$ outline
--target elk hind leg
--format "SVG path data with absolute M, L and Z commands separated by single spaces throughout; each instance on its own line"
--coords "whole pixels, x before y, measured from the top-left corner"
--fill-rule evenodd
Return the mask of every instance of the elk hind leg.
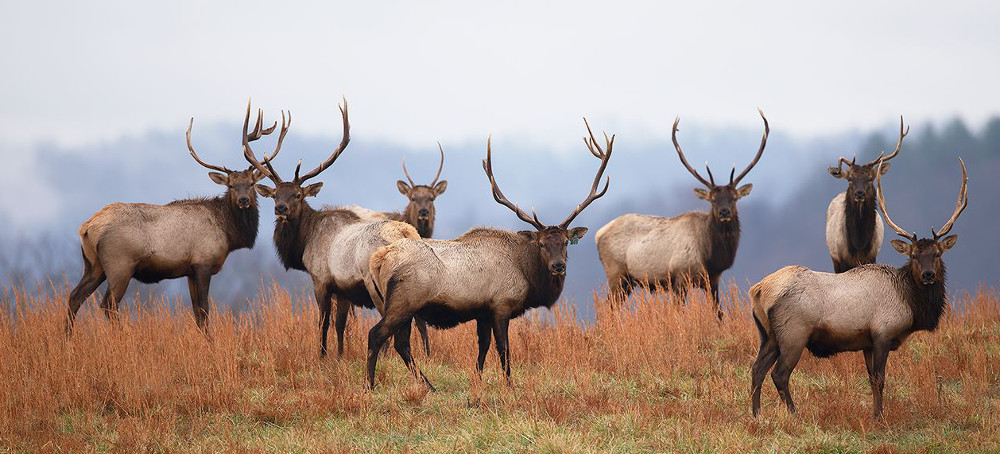
M 70 293 L 68 301 L 68 316 L 66 324 L 66 330 L 67 334 L 71 332 L 75 321 L 75 317 L 83 303 L 106 279 L 104 272 L 99 263 L 94 265 L 84 254 L 84 270 L 83 275 L 78 283 Z
M 425 320 L 418 316 L 414 316 L 414 323 L 416 327 L 424 348 L 425 354 L 429 357 L 431 353 L 427 328 L 427 324 Z
M 397 314 L 387 306 L 387 312 L 385 316 L 369 330 L 367 361 L 367 385 L 369 390 L 374 390 L 374 379 L 378 357 L 387 339 L 398 331 L 402 322 L 411 323 L 410 317 L 405 317 Z
M 108 282 L 107 289 L 101 303 L 101 307 L 108 319 L 118 323 L 119 319 L 119 309 L 120 303 L 126 292 L 132 276 L 132 269 L 125 272 L 120 272 L 108 273 Z
M 407 319 L 393 335 L 394 341 L 394 347 L 408 369 L 414 377 L 422 380 L 431 392 L 436 390 L 416 364 L 411 351 L 411 320 Z
M 789 379 L 791 374 L 798 362 L 806 345 L 793 345 L 783 346 L 778 344 L 778 355 L 775 366 L 771 372 L 771 377 L 781 399 L 785 404 L 789 412 L 793 414 L 797 412 L 789 388 Z
M 751 369 L 752 375 L 752 408 L 753 416 L 758 417 L 760 410 L 760 397 L 761 389 L 767 373 L 775 363 L 780 353 L 777 344 L 768 337 L 761 324 L 757 319 L 755 314 L 754 318 L 761 338 L 761 343 L 757 357 Z

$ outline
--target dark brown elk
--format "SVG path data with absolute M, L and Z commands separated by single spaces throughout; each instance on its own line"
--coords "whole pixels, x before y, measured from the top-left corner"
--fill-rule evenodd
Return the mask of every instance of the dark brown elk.
M 586 234 L 587 227 L 569 228 L 572 222 L 590 203 L 606 194 L 609 182 L 598 192 L 599 185 L 612 153 L 614 138 L 605 138 L 607 151 L 602 150 L 587 126 L 589 137 L 583 138 L 589 150 L 601 162 L 589 194 L 563 222 L 554 226 L 544 225 L 533 212 L 530 216 L 504 197 L 493 176 L 490 141 L 483 167 L 490 182 L 495 201 L 513 211 L 519 219 L 530 224 L 535 230 L 517 232 L 490 228 L 475 228 L 452 240 L 402 240 L 376 251 L 371 258 L 372 292 L 383 318 L 369 331 L 367 374 L 367 385 L 372 390 L 378 355 L 385 341 L 393 335 L 395 349 L 414 375 L 423 379 L 429 388 L 433 389 L 414 362 L 410 350 L 410 323 L 418 315 L 431 325 L 440 328 L 449 328 L 468 321 L 476 320 L 479 348 L 477 370 L 481 372 L 493 335 L 503 372 L 510 383 L 510 360 L 508 344 L 508 323 L 529 309 L 552 306 L 561 294 L 567 269 L 567 244 L 574 244 Z
M 626 214 L 611 221 L 600 229 L 595 236 L 600 259 L 604 268 L 612 298 L 621 299 L 628 296 L 634 286 L 669 289 L 683 296 L 687 290 L 687 286 L 693 283 L 709 290 L 720 320 L 722 315 L 718 300 L 718 290 L 721 274 L 733 265 L 738 247 L 740 236 L 740 224 L 736 201 L 752 192 L 752 184 L 737 186 L 761 158 L 769 133 L 769 124 L 763 113 L 759 111 L 765 128 L 758 151 L 750 164 L 737 176 L 733 167 L 728 185 L 717 185 L 707 164 L 708 179 L 703 178 L 688 162 L 677 139 L 679 116 L 674 122 L 672 134 L 673 143 L 682 164 L 706 189 L 694 188 L 695 196 L 712 204 L 710 212 L 690 212 L 671 218 L 634 214 Z
M 327 337 L 330 324 L 333 297 L 337 301 L 335 319 L 338 355 L 343 355 L 343 336 L 350 305 L 374 308 L 365 284 L 368 279 L 368 260 L 374 250 L 402 238 L 420 238 L 415 229 L 404 223 L 386 220 L 376 212 L 352 207 L 317 210 L 310 206 L 305 198 L 317 196 L 324 183 L 304 184 L 331 166 L 346 148 L 351 139 L 346 100 L 340 109 L 343 121 L 343 137 L 340 144 L 329 157 L 315 168 L 300 175 L 301 162 L 296 166 L 293 181 L 284 181 L 269 162 L 259 163 L 248 143 L 244 148 L 246 159 L 275 184 L 274 188 L 261 184 L 255 186 L 261 196 L 274 199 L 276 219 L 274 241 L 278 256 L 285 268 L 306 271 L 312 279 L 321 318 L 320 355 L 325 356 L 327 352 Z
M 888 225 L 907 241 L 893 240 L 892 246 L 909 260 L 899 269 L 880 264 L 866 264 L 838 274 L 813 271 L 800 266 L 785 267 L 766 277 L 750 289 L 752 308 L 761 343 L 757 358 L 752 367 L 752 410 L 755 417 L 759 414 L 761 386 L 769 369 L 780 398 L 793 414 L 795 408 L 789 388 L 789 378 L 804 349 L 821 358 L 848 351 L 862 351 L 873 395 L 873 410 L 876 418 L 882 414 L 886 362 L 890 352 L 899 348 L 912 333 L 919 331 L 934 331 L 947 305 L 945 267 L 941 256 L 957 242 L 957 235 L 946 236 L 968 203 L 966 168 L 960 159 L 963 178 L 954 213 L 940 230 L 932 229 L 933 237 L 920 239 L 896 225 L 888 215 L 881 187 L 881 170 L 876 166 L 878 187 L 877 200 Z
M 846 191 L 835 196 L 829 204 L 826 217 L 826 241 L 836 273 L 840 273 L 861 265 L 875 262 L 883 241 L 884 228 L 876 208 L 874 183 L 877 167 L 884 173 L 889 169 L 888 161 L 899 154 L 904 137 L 908 134 L 909 128 L 904 131 L 903 120 L 901 116 L 899 138 L 894 152 L 887 156 L 880 156 L 874 160 L 865 164 L 856 164 L 856 157 L 850 161 L 843 157 L 839 158 L 837 167 L 829 167 L 828 172 L 835 177 L 848 180 L 848 187 Z
M 80 226 L 79 230 L 84 266 L 83 277 L 69 295 L 69 314 L 66 331 L 71 330 L 75 316 L 84 301 L 107 279 L 109 285 L 100 305 L 109 318 L 114 318 L 131 279 L 151 283 L 187 276 L 193 310 L 198 326 L 206 330 L 209 312 L 209 289 L 211 277 L 220 271 L 231 251 L 253 247 L 258 232 L 259 214 L 254 184 L 264 177 L 252 166 L 245 170 L 231 170 L 225 167 L 206 163 L 197 155 L 191 141 L 192 118 L 186 134 L 187 144 L 192 157 L 198 164 L 218 172 L 208 172 L 213 182 L 226 187 L 226 192 L 218 197 L 177 200 L 166 205 L 131 203 L 116 203 L 105 206 Z M 253 141 L 272 132 L 277 125 L 264 129 L 260 111 L 254 131 L 248 133 L 244 127 L 243 143 Z M 283 122 L 276 149 L 265 161 L 273 159 L 280 149 L 287 127 Z M 249 122 L 250 108 L 248 104 L 247 117 Z

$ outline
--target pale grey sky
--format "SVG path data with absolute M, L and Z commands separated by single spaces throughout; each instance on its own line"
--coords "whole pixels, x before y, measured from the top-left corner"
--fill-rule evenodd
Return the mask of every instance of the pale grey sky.
M 95 142 L 156 129 L 178 129 L 193 115 L 197 124 L 239 120 L 248 95 L 272 116 L 282 107 L 293 110 L 298 133 L 339 135 L 336 105 L 342 94 L 350 101 L 354 136 L 425 146 L 435 141 L 480 140 L 489 133 L 539 142 L 576 145 L 583 114 L 607 130 L 644 137 L 666 137 L 676 114 L 689 123 L 760 128 L 754 108 L 760 105 L 781 132 L 801 137 L 854 128 L 875 128 L 904 113 L 911 124 L 960 114 L 974 126 L 998 111 L 1000 70 L 1000 3 L 987 1 L 797 2 L 624 2 L 586 1 L 530 2 L 201 2 L 16 2 L 5 0 L 0 18 L 0 141 L 10 144 Z

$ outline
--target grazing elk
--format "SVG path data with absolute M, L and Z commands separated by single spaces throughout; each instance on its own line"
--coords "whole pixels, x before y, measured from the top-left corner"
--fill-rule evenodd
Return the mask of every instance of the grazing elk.
M 733 167 L 728 185 L 716 185 L 710 170 L 706 164 L 709 180 L 705 179 L 688 163 L 677 139 L 679 117 L 674 121 L 672 139 L 681 162 L 696 179 L 708 188 L 694 188 L 695 196 L 712 203 L 710 212 L 690 212 L 671 218 L 634 214 L 626 214 L 611 221 L 600 229 L 595 236 L 600 259 L 604 268 L 612 297 L 620 299 L 629 295 L 633 286 L 668 288 L 681 295 L 686 293 L 688 284 L 694 282 L 709 290 L 720 319 L 722 315 L 718 300 L 718 287 L 721 274 L 733 265 L 740 238 L 740 226 L 736 202 L 751 193 L 752 183 L 739 187 L 739 183 L 758 162 L 764 151 L 769 132 L 769 124 L 762 111 L 758 110 L 764 122 L 764 133 L 757 153 L 752 162 L 737 176 Z
M 254 184 L 264 177 L 253 166 L 241 171 L 206 163 L 196 153 L 191 141 L 192 117 L 186 135 L 187 145 L 193 159 L 202 166 L 216 171 L 208 174 L 212 181 L 227 188 L 225 193 L 218 197 L 177 200 L 166 205 L 134 203 L 115 203 L 105 206 L 80 226 L 79 230 L 84 266 L 84 275 L 70 294 L 67 331 L 71 330 L 77 312 L 84 301 L 107 279 L 109 285 L 100 305 L 109 318 L 114 318 L 131 279 L 151 283 L 187 276 L 192 306 L 198 326 L 203 330 L 207 329 L 210 278 L 220 271 L 228 256 L 234 250 L 253 247 L 258 231 L 259 216 Z M 243 140 L 244 144 L 271 133 L 277 125 L 264 129 L 259 110 L 255 129 L 248 134 L 244 127 Z M 283 124 L 276 148 L 265 162 L 275 158 L 288 128 Z M 249 122 L 250 108 L 248 104 L 247 117 Z
M 909 241 L 892 240 L 892 247 L 909 258 L 899 269 L 880 264 L 866 264 L 840 274 L 818 272 L 799 266 L 788 266 L 766 277 L 750 289 L 752 308 L 761 343 L 757 358 L 752 367 L 752 409 L 754 417 L 759 414 L 761 387 L 767 372 L 774 366 L 771 376 L 780 397 L 791 413 L 796 411 L 788 385 L 790 374 L 797 364 L 804 348 L 820 358 L 847 351 L 863 351 L 874 402 L 874 417 L 881 417 L 886 362 L 889 352 L 897 349 L 914 331 L 934 331 L 946 306 L 945 267 L 941 255 L 955 245 L 958 235 L 946 236 L 968 203 L 966 167 L 960 159 L 963 178 L 954 213 L 940 230 L 932 229 L 933 237 L 920 239 L 896 225 L 888 215 L 881 186 L 882 169 L 876 168 L 878 186 L 877 199 L 888 226 Z
M 394 336 L 394 348 L 414 375 L 423 379 L 429 388 L 433 388 L 414 363 L 410 350 L 410 320 L 418 315 L 435 328 L 449 328 L 474 319 L 477 323 L 478 347 L 477 370 L 481 373 L 493 334 L 502 369 L 510 383 L 510 359 L 508 347 L 508 322 L 532 308 L 553 306 L 562 291 L 566 272 L 567 243 L 575 243 L 587 233 L 587 227 L 569 228 L 571 222 L 591 203 L 605 194 L 609 183 L 598 193 L 599 184 L 612 153 L 614 137 L 606 140 L 606 152 L 601 149 L 587 125 L 589 137 L 583 137 L 588 149 L 601 163 L 589 194 L 563 222 L 556 226 L 545 226 L 532 211 L 531 217 L 506 198 L 498 186 L 493 175 L 490 141 L 483 167 L 490 182 L 495 201 L 512 210 L 518 218 L 532 225 L 536 230 L 515 232 L 501 229 L 475 228 L 452 240 L 402 240 L 376 251 L 371 258 L 372 293 L 383 317 L 369 332 L 367 382 L 369 389 L 374 389 L 374 377 L 379 351 L 389 336 Z
M 856 164 L 856 157 L 849 162 L 845 157 L 839 157 L 838 166 L 827 169 L 831 175 L 848 181 L 848 187 L 846 191 L 835 196 L 829 204 L 826 217 L 826 241 L 836 273 L 840 273 L 861 265 L 875 262 L 882 244 L 884 228 L 876 208 L 874 183 L 876 167 L 884 174 L 889 168 L 888 161 L 900 153 L 903 138 L 908 134 L 909 128 L 903 129 L 903 120 L 901 116 L 899 138 L 894 152 L 887 156 L 880 156 L 867 164 Z
M 333 296 L 337 301 L 335 319 L 338 355 L 343 355 L 343 337 L 348 311 L 352 304 L 370 308 L 374 307 L 365 285 L 368 275 L 368 260 L 374 250 L 402 238 L 420 238 L 415 229 L 407 224 L 383 219 L 374 211 L 351 207 L 314 210 L 305 199 L 317 195 L 324 183 L 305 184 L 308 180 L 317 176 L 336 161 L 351 140 L 346 100 L 340 109 L 343 121 L 343 137 L 341 143 L 329 157 L 312 170 L 300 175 L 301 162 L 296 166 L 293 180 L 284 182 L 269 162 L 259 163 L 248 143 L 244 143 L 245 158 L 274 183 L 274 188 L 261 184 L 255 186 L 261 196 L 273 199 L 276 219 L 274 241 L 279 258 L 286 269 L 295 269 L 307 272 L 313 281 L 315 296 L 321 315 L 321 334 L 320 355 L 326 356 Z

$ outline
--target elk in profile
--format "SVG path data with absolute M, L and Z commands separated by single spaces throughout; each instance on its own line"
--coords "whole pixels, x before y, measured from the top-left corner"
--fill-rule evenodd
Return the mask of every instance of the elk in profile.
M 634 214 L 626 214 L 611 221 L 600 229 L 595 236 L 600 259 L 604 268 L 612 298 L 620 299 L 628 296 L 634 286 L 669 288 L 683 296 L 689 283 L 695 283 L 709 290 L 720 320 L 722 316 L 718 300 L 718 287 L 721 274 L 733 265 L 740 238 L 740 224 L 736 202 L 751 192 L 752 184 L 737 186 L 761 158 L 769 133 L 769 125 L 764 113 L 758 110 L 763 120 L 765 129 L 757 154 L 749 165 L 737 176 L 733 167 L 728 185 L 716 185 L 712 173 L 706 164 L 709 180 L 702 177 L 688 162 L 677 139 L 679 117 L 674 121 L 672 140 L 681 163 L 706 189 L 694 188 L 696 197 L 710 202 L 712 206 L 710 212 L 690 212 L 671 218 Z
M 249 144 L 244 144 L 245 157 L 264 175 L 271 179 L 275 188 L 260 184 L 255 186 L 260 195 L 274 200 L 276 221 L 274 233 L 274 241 L 278 256 L 285 268 L 305 271 L 312 277 L 316 301 L 319 307 L 321 335 L 320 354 L 325 357 L 327 351 L 327 335 L 330 324 L 333 296 L 337 302 L 335 318 L 339 355 L 343 354 L 343 336 L 350 304 L 374 308 L 364 282 L 368 279 L 368 260 L 374 250 L 402 238 L 420 238 L 415 229 L 407 224 L 378 218 L 377 213 L 365 209 L 339 208 L 316 210 L 309 205 L 305 198 L 317 196 L 324 183 L 304 184 L 309 180 L 317 176 L 336 161 L 351 140 L 346 100 L 340 109 L 343 121 L 343 137 L 341 143 L 328 158 L 312 170 L 300 175 L 301 162 L 296 166 L 293 180 L 284 182 L 269 162 L 258 162 Z
M 827 170 L 834 177 L 848 180 L 848 187 L 846 191 L 835 196 L 829 204 L 826 217 L 826 241 L 836 273 L 840 273 L 861 265 L 875 262 L 882 244 L 884 228 L 875 206 L 874 187 L 875 171 L 878 167 L 884 174 L 889 168 L 888 161 L 899 154 L 903 139 L 908 133 L 908 127 L 904 132 L 901 116 L 899 138 L 894 152 L 887 156 L 880 156 L 874 160 L 865 164 L 856 164 L 856 157 L 850 161 L 843 157 L 839 158 L 837 167 L 831 167 Z
M 490 141 L 483 167 L 490 182 L 495 201 L 513 211 L 518 218 L 534 227 L 533 231 L 513 231 L 489 228 L 475 228 L 452 240 L 402 240 L 377 250 L 371 257 L 372 292 L 383 318 L 369 331 L 367 381 L 368 389 L 373 389 L 378 354 L 387 338 L 393 335 L 395 349 L 413 374 L 423 379 L 429 388 L 433 389 L 414 362 L 410 350 L 410 323 L 415 316 L 422 317 L 428 324 L 440 328 L 449 328 L 474 319 L 477 323 L 478 347 L 477 370 L 481 373 L 493 334 L 503 372 L 510 383 L 510 359 L 508 347 L 508 322 L 532 308 L 551 307 L 561 294 L 566 273 L 567 245 L 578 241 L 588 231 L 586 227 L 569 228 L 572 222 L 590 203 L 606 194 L 609 181 L 600 192 L 599 184 L 612 153 L 614 137 L 606 140 L 606 153 L 597 143 L 587 125 L 589 137 L 583 138 L 589 150 L 601 162 L 589 194 L 563 222 L 555 226 L 544 225 L 533 212 L 530 216 L 508 200 L 502 193 L 493 176 Z
M 880 264 L 866 264 L 840 274 L 817 272 L 798 266 L 788 266 L 766 277 L 750 289 L 752 308 L 761 343 L 757 358 L 752 367 L 752 409 L 754 417 L 759 414 L 761 387 L 767 372 L 774 366 L 771 376 L 780 397 L 791 413 L 796 411 L 788 385 L 790 374 L 797 364 L 804 349 L 821 358 L 841 352 L 862 350 L 873 395 L 874 417 L 881 417 L 886 363 L 890 351 L 897 350 L 911 334 L 920 330 L 934 331 L 946 306 L 945 266 L 940 256 L 956 244 L 957 235 L 946 236 L 967 205 L 967 176 L 964 162 L 960 161 L 963 178 L 954 213 L 940 230 L 931 229 L 934 237 L 920 239 L 896 225 L 888 215 L 881 186 L 882 169 L 876 167 L 878 187 L 877 200 L 888 225 L 907 241 L 893 240 L 892 246 L 909 260 L 899 269 Z
M 215 171 L 208 174 L 213 182 L 226 187 L 226 193 L 217 197 L 178 200 L 165 205 L 134 203 L 116 203 L 105 206 L 80 226 L 79 230 L 84 266 L 83 277 L 70 293 L 67 331 L 71 330 L 77 312 L 84 301 L 107 279 L 108 286 L 100 305 L 109 318 L 114 318 L 131 279 L 146 283 L 187 276 L 192 306 L 198 326 L 206 331 L 209 312 L 209 289 L 211 277 L 220 271 L 228 256 L 234 250 L 253 247 L 258 231 L 259 216 L 254 184 L 264 177 L 252 166 L 245 170 L 231 170 L 225 167 L 206 163 L 196 153 L 191 141 L 192 118 L 186 134 L 187 145 L 193 159 L 202 166 Z M 242 134 L 244 144 L 271 133 L 277 125 L 265 129 L 259 112 L 254 131 Z M 283 121 L 281 132 L 275 150 L 264 162 L 272 160 L 280 150 L 287 128 Z M 249 122 L 250 108 L 248 104 L 247 117 Z

